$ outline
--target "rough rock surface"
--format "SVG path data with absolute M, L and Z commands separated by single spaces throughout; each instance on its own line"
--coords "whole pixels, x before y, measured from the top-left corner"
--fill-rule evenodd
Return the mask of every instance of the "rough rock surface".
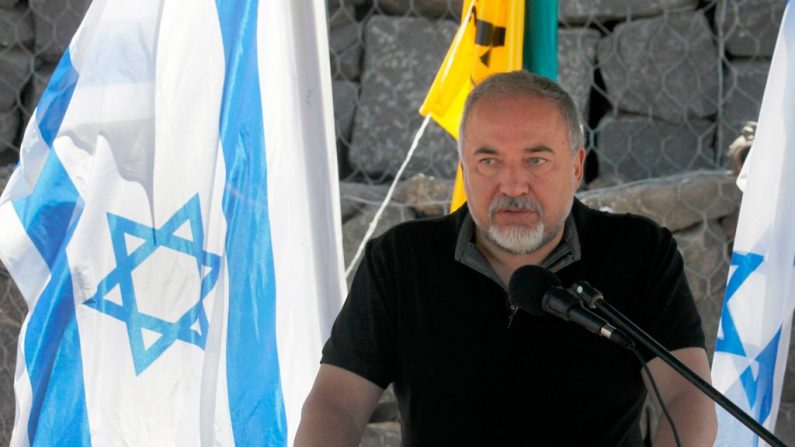
M 342 140 L 346 145 L 350 144 L 352 127 L 357 102 L 358 92 L 358 84 L 350 81 L 338 81 L 336 80 L 332 82 L 332 87 L 336 133 L 337 138 Z
M 379 423 L 369 424 L 366 428 L 361 440 L 360 447 L 400 447 L 401 443 L 400 424 L 397 422 L 383 422 Z
M 421 18 L 399 18 L 374 16 L 367 21 L 365 34 L 366 50 L 361 84 L 360 101 L 354 121 L 353 142 L 349 155 L 351 165 L 370 177 L 378 179 L 394 175 L 405 157 L 422 120 L 417 111 L 423 100 L 456 30 L 456 24 L 451 21 L 434 22 Z M 431 121 L 404 175 L 408 177 L 420 172 L 444 178 L 453 178 L 457 160 L 454 140 L 443 130 Z
M 66 0 L 57 2 L 46 0 L 28 0 L 29 6 L 33 14 L 35 30 L 35 52 L 38 58 L 49 63 L 56 63 L 64 52 L 90 4 L 92 0 Z
M 653 120 L 643 117 L 618 115 L 620 116 L 605 116 L 595 130 L 599 162 L 600 174 L 620 174 L 624 179 L 633 180 L 664 176 L 691 170 L 717 167 L 712 146 L 715 130 L 713 122 L 705 120 L 693 119 L 681 125 L 674 125 L 658 120 Z
M 624 20 L 628 17 L 634 18 L 657 15 L 663 12 L 694 10 L 698 3 L 698 0 L 602 0 L 598 1 L 588 0 L 559 0 L 559 20 L 567 24 L 581 24 L 594 21 Z
M 785 376 L 784 385 L 782 393 L 782 401 L 792 405 L 790 416 L 792 422 L 790 425 L 790 438 L 793 442 L 788 445 L 795 445 L 795 325 L 793 325 L 791 331 L 789 355 L 788 354 L 787 368 L 785 372 Z
M 417 15 L 429 18 L 437 18 L 445 16 L 453 17 L 461 14 L 463 2 L 462 0 L 376 0 L 374 3 L 381 12 L 392 15 L 406 15 L 408 14 Z
M 330 30 L 352 23 L 356 21 L 355 12 L 355 5 L 350 4 L 349 2 L 345 2 L 345 4 L 336 4 L 332 5 L 333 2 L 329 2 L 328 10 L 327 25 Z
M 596 55 L 596 47 L 601 35 L 597 30 L 584 28 L 585 29 L 561 29 L 558 34 L 558 79 L 561 85 L 574 99 L 581 116 L 587 117 L 588 109 L 588 102 L 592 85 L 594 81 L 594 66 Z
M 32 114 L 40 98 L 47 86 L 54 70 L 55 70 L 55 65 L 45 64 L 37 68 L 24 92 L 23 99 L 23 105 L 24 107 L 22 111 L 23 115 L 26 119 Z
M 742 128 L 746 121 L 757 121 L 758 116 L 770 65 L 770 61 L 734 61 L 729 67 L 724 86 L 723 119 L 723 136 L 722 147 L 717 148 L 725 153 L 727 147 L 734 139 L 740 135 Z
M 21 104 L 22 92 L 33 70 L 33 56 L 27 49 L 16 47 L 11 47 L 7 48 L 0 48 L 0 112 L 4 112 L 10 110 L 16 106 Z
M 454 182 L 453 180 L 443 180 L 421 174 L 418 174 L 410 179 L 400 184 L 397 188 L 394 195 L 394 200 L 412 208 L 421 216 L 441 216 L 448 212 L 450 204 Z
M 702 318 L 702 325 L 706 338 L 708 354 L 713 353 L 729 266 L 729 257 L 727 249 L 727 242 L 723 231 L 717 220 L 710 220 L 674 234 L 676 240 L 685 263 L 685 270 L 690 287 Z
M 0 166 L 0 194 L 2 193 L 14 169 L 14 165 L 8 165 L 4 166 Z M 4 271 L 4 268 L 0 262 L 0 271 Z
M 379 402 L 370 418 L 370 423 L 391 422 L 400 421 L 400 416 L 396 398 L 393 387 L 391 384 L 384 392 Z
M 367 207 L 379 206 L 386 196 L 389 185 L 371 185 L 360 183 L 342 181 L 339 185 L 340 189 L 341 209 L 341 214 L 343 223 L 356 215 Z
M 370 225 L 378 209 L 378 205 L 367 207 L 366 210 L 345 222 L 342 229 L 343 235 L 343 248 L 345 264 L 346 268 L 352 261 L 360 244 Z M 415 215 L 408 207 L 398 204 L 390 204 L 385 209 L 377 225 L 376 230 L 372 237 L 377 237 L 385 231 L 395 225 L 405 221 L 414 219 Z M 352 275 L 348 279 L 352 279 Z
M 605 207 L 616 213 L 630 212 L 646 216 L 675 232 L 703 222 L 729 215 L 739 208 L 741 193 L 735 183 L 736 177 L 729 172 L 719 171 L 695 171 L 688 173 L 656 179 L 643 180 L 623 185 L 578 193 L 578 197 L 586 204 L 597 209 Z
M 779 411 L 775 433 L 786 445 L 795 445 L 795 402 L 782 402 Z M 792 381 L 793 379 L 792 375 L 786 378 Z M 790 352 L 790 356 L 792 356 L 793 352 Z
M 0 263 L 0 396 L 4 396 L 0 401 L 0 445 L 9 445 L 10 435 L 15 413 L 15 403 L 13 389 L 13 382 L 15 370 L 16 352 L 17 341 L 22 321 L 26 313 L 27 309 L 19 291 L 4 268 Z
M 13 108 L 9 111 L 5 112 L 0 112 L 0 153 L 15 147 L 14 142 L 15 137 L 20 124 L 20 115 L 17 108 Z
M 736 56 L 772 56 L 782 17 L 786 3 L 778 0 L 746 0 L 742 1 L 724 0 L 718 2 L 715 15 L 717 24 L 725 37 L 725 47 L 727 52 Z
M 25 4 L 19 4 L 13 8 L 9 7 L 5 8 L 2 0 L 0 0 L 0 48 L 15 46 L 30 48 L 34 42 L 33 19 L 33 15 L 29 10 Z
M 355 80 L 359 78 L 361 71 L 361 63 L 363 48 L 362 25 L 358 22 L 351 22 L 344 25 L 331 29 L 329 36 L 329 43 L 331 62 L 331 70 L 333 78 L 339 80 Z
M 693 117 L 705 117 L 716 112 L 716 99 L 719 67 L 717 53 L 709 26 L 702 12 L 695 12 L 627 22 L 617 25 L 610 36 L 600 41 L 598 45 L 598 59 L 610 102 L 621 110 L 646 116 L 650 115 L 672 122 L 682 122 Z

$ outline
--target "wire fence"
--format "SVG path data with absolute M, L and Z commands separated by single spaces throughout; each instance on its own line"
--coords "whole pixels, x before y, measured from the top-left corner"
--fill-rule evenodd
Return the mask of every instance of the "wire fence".
M 747 122 L 756 120 L 784 3 L 780 0 L 603 0 L 559 0 L 559 81 L 573 96 L 586 125 L 588 153 L 582 199 L 591 205 L 648 215 L 672 228 L 679 243 L 708 337 L 714 340 L 728 267 L 728 261 L 740 197 L 731 175 L 721 172 L 732 165 L 727 150 Z M 328 0 L 329 36 L 346 261 L 350 260 L 404 159 L 422 119 L 417 112 L 455 32 L 461 13 L 461 0 Z M 41 93 L 89 4 L 90 0 L 0 0 L 0 189 L 17 159 L 23 130 Z M 383 212 L 375 234 L 402 220 L 445 212 L 457 163 L 455 141 L 433 122 L 419 143 L 388 207 Z M 13 418 L 12 391 L 16 335 L 26 308 L 18 292 L 0 266 L 0 444 L 6 443 Z M 788 383 L 783 401 L 795 403 L 795 384 Z

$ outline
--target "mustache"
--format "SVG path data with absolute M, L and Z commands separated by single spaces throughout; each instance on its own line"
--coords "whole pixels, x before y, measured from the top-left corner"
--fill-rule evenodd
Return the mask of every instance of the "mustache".
M 497 198 L 490 204 L 489 211 L 490 215 L 493 215 L 498 209 L 517 210 L 529 210 L 534 212 L 541 216 L 542 212 L 540 206 L 536 200 L 528 197 L 511 197 L 503 195 Z

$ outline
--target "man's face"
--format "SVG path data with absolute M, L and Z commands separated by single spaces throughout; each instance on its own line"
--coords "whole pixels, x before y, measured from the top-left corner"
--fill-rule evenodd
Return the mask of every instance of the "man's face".
M 486 97 L 477 102 L 471 111 L 461 137 L 463 144 L 461 157 L 465 190 L 470 211 L 481 234 L 502 249 L 513 254 L 529 254 L 544 246 L 562 232 L 564 223 L 572 204 L 573 196 L 582 178 L 585 151 L 581 148 L 573 155 L 570 150 L 566 122 L 556 106 L 547 99 L 517 96 Z

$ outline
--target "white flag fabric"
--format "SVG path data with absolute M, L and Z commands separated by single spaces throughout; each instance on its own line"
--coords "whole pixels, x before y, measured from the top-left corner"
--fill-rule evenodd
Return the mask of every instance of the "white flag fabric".
M 283 0 L 95 0 L 57 68 L 27 128 L 21 150 L 21 160 L 0 200 L 0 258 L 21 289 L 30 310 L 20 334 L 15 385 L 17 412 L 12 446 L 129 446 L 286 445 L 292 442 L 302 403 L 316 374 L 321 348 L 345 293 L 324 2 Z
M 795 211 L 791 198 L 795 197 L 795 80 L 795 13 L 790 4 L 786 9 L 775 48 L 762 103 L 755 140 L 738 182 L 744 192 L 712 369 L 713 385 L 769 430 L 774 430 L 786 366 L 795 297 L 793 266 L 795 259 Z M 719 431 L 716 446 L 750 446 L 764 444 L 751 431 L 723 410 L 719 409 Z

